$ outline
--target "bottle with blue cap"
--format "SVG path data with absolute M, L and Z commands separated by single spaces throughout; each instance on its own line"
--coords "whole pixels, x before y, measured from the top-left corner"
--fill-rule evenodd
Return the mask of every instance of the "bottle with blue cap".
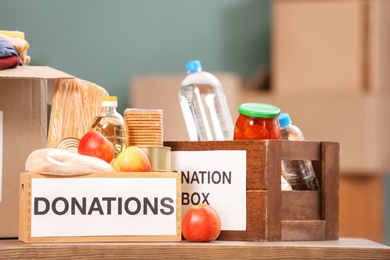
M 198 60 L 194 60 L 187 63 L 187 77 L 182 81 L 179 93 L 179 100 L 190 140 L 195 141 L 228 140 L 233 140 L 233 136 L 234 126 L 222 85 L 218 79 L 212 74 L 202 70 L 202 65 Z
M 293 190 L 319 190 L 319 186 L 311 161 L 305 160 L 282 160 L 282 171 L 287 181 L 291 186 Z M 281 113 L 278 118 L 279 120 L 281 131 L 281 140 L 298 141 L 303 141 L 305 140 L 302 132 L 297 126 L 293 125 L 290 117 L 288 113 Z

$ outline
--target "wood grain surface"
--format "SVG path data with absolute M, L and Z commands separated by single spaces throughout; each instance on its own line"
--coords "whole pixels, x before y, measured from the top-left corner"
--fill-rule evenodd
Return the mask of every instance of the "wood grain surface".
M 341 238 L 340 240 L 311 242 L 312 241 L 290 242 L 253 242 L 231 241 L 218 241 L 202 243 L 193 243 L 184 241 L 180 242 L 136 243 L 77 243 L 25 244 L 16 240 L 0 240 L 0 259 L 21 259 L 108 259 L 211 259 L 222 259 L 226 260 L 231 259 L 354 259 L 390 259 L 390 248 L 386 246 L 367 240 L 363 239 Z

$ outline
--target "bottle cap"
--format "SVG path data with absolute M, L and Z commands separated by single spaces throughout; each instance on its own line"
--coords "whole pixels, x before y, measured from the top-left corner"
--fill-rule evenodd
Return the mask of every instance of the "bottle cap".
M 195 60 L 188 62 L 186 65 L 186 69 L 188 74 L 190 74 L 198 72 L 202 70 L 202 66 L 199 60 Z
M 281 128 L 285 127 L 291 124 L 292 122 L 290 117 L 288 113 L 281 113 L 278 117 L 280 125 Z
M 238 108 L 238 112 L 241 114 L 252 117 L 261 118 L 273 118 L 277 117 L 280 113 L 280 109 L 274 105 L 262 103 L 253 102 L 251 103 L 247 103 L 241 104 Z
M 115 96 L 104 96 L 102 100 L 102 106 L 105 107 L 117 107 L 117 97 Z

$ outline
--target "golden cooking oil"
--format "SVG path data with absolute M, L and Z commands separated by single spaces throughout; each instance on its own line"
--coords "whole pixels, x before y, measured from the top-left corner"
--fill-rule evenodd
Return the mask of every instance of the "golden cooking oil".
M 95 118 L 92 124 L 91 128 L 100 132 L 104 136 L 113 144 L 115 152 L 115 159 L 126 147 L 126 127 L 124 119 L 122 115 L 116 111 L 117 105 L 117 97 L 113 96 L 106 96 L 108 97 L 103 97 L 102 106 L 105 109 L 103 113 Z

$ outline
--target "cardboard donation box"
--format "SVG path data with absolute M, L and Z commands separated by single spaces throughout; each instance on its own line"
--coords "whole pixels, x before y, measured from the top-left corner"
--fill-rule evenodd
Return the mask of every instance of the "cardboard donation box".
M 16 238 L 18 234 L 19 172 L 24 171 L 25 160 L 30 153 L 37 149 L 46 147 L 47 139 L 48 111 L 47 107 L 51 100 L 53 93 L 55 80 L 61 78 L 73 78 L 73 76 L 67 74 L 49 67 L 31 66 L 18 66 L 16 69 L 0 70 L 0 221 L 0 238 Z
M 32 172 L 23 172 L 21 175 L 20 188 L 19 240 L 27 243 L 42 242 L 112 242 L 133 241 L 137 242 L 148 241 L 181 241 L 181 187 L 179 174 L 174 172 L 110 173 L 99 172 L 85 175 L 66 177 L 39 174 Z
M 164 145 L 172 148 L 172 170 L 182 173 L 182 205 L 184 213 L 189 205 L 200 203 L 210 203 L 218 212 L 221 218 L 222 230 L 218 240 L 247 241 L 272 241 L 337 240 L 339 236 L 338 208 L 339 144 L 334 142 L 260 140 L 256 141 L 235 141 L 165 142 Z M 302 160 L 311 160 L 321 188 L 321 191 L 281 191 L 281 159 Z

